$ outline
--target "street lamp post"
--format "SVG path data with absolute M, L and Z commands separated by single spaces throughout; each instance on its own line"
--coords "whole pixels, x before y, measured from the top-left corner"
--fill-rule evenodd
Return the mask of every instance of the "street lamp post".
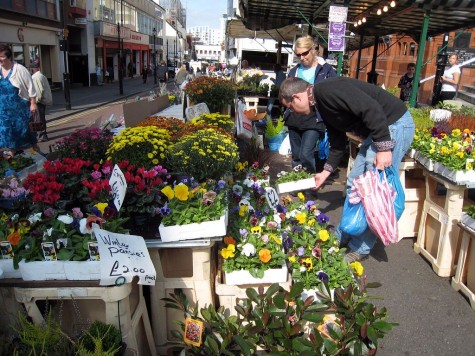
M 121 20 L 117 22 L 118 42 L 118 70 L 119 88 L 119 92 L 122 96 L 124 92 L 123 87 L 123 80 L 122 59 L 122 54 L 123 48 L 121 40 L 121 24 L 123 27 L 123 4 L 122 0 L 121 1 L 120 6 Z
M 156 45 L 155 41 L 157 32 L 155 27 L 154 27 L 152 32 L 153 34 L 153 60 L 154 68 L 153 72 L 154 78 L 154 84 L 157 84 L 157 70 L 156 65 L 157 67 L 156 58 Z

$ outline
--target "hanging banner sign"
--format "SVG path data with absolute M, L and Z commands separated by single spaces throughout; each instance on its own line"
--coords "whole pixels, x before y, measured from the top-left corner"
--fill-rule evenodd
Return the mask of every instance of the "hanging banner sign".
M 345 38 L 346 24 L 348 9 L 347 7 L 337 6 L 330 6 L 329 17 L 329 24 L 328 47 L 328 51 L 339 52 L 343 52 L 345 49 Z
M 126 283 L 130 283 L 135 276 L 139 277 L 138 284 L 155 285 L 156 277 L 156 272 L 143 237 L 134 235 L 127 235 L 109 232 L 105 230 L 100 229 L 98 225 L 94 223 L 93 230 L 99 247 L 101 275 L 100 285 L 118 285 Z
M 346 22 L 347 19 L 348 9 L 347 7 L 337 6 L 330 6 L 329 15 L 329 19 L 328 17 L 329 22 L 338 22 L 342 23 Z

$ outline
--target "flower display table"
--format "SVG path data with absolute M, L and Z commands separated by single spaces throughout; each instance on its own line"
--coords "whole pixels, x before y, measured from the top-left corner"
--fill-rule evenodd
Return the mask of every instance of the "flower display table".
M 475 226 L 475 219 L 468 218 L 472 221 L 466 221 L 469 219 L 462 219 L 470 224 L 459 223 L 461 244 L 455 275 L 452 279 L 451 282 L 452 287 L 457 291 L 459 291 L 469 299 L 472 309 L 475 310 L 475 230 L 469 227 L 471 226 Z
M 417 241 L 414 245 L 414 251 L 424 256 L 431 264 L 436 274 L 442 277 L 449 277 L 454 275 L 460 246 L 460 242 L 457 223 L 460 221 L 464 205 L 468 203 L 465 198 L 466 186 L 462 185 L 457 185 L 441 176 L 425 169 L 423 173 L 425 177 L 426 187 L 426 197 L 424 203 L 419 229 Z
M 269 269 L 265 271 L 263 278 L 256 278 L 251 275 L 249 271 L 243 270 L 229 272 L 225 272 L 225 285 L 237 285 L 258 284 L 262 284 L 283 283 L 287 281 L 288 277 L 288 270 L 285 264 L 282 268 L 276 269 Z
M 184 293 L 192 304 L 199 303 L 200 308 L 214 303 L 214 276 L 216 272 L 216 254 L 215 243 L 223 238 L 217 238 L 172 242 L 165 243 L 159 240 L 145 240 L 156 271 L 156 281 L 155 286 L 151 287 L 151 321 L 158 354 L 166 354 L 171 340 L 171 330 L 177 330 L 178 326 L 174 322 L 184 316 L 177 311 L 165 308 L 164 303 L 161 299 L 166 297 L 177 288 L 182 289 Z
M 28 314 L 36 325 L 44 322 L 44 316 L 35 302 L 42 300 L 62 300 L 54 307 L 62 310 L 56 310 L 56 314 L 61 316 L 63 328 L 72 328 L 80 322 L 79 318 L 86 320 L 98 320 L 112 324 L 121 330 L 123 340 L 129 349 L 133 350 L 138 354 L 155 354 L 156 352 L 144 297 L 142 291 L 142 286 L 137 284 L 126 284 L 119 286 L 99 286 L 98 281 L 78 282 L 66 281 L 32 282 L 13 282 L 15 298 L 18 302 L 23 304 Z

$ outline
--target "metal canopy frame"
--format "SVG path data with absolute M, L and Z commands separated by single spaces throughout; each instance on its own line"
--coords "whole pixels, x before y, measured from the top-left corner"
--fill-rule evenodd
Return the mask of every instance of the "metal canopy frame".
M 389 5 L 390 1 L 386 0 L 254 0 L 239 0 L 239 6 L 242 16 L 241 20 L 245 28 L 252 31 L 262 31 L 278 29 L 291 25 L 306 23 L 303 16 L 313 24 L 320 23 L 327 23 L 330 5 L 348 7 L 348 21 L 350 25 L 346 28 L 357 35 L 372 36 L 382 36 L 392 34 L 406 34 L 419 41 L 422 30 L 422 23 L 427 11 L 430 11 L 430 20 L 427 31 L 427 36 L 433 36 L 452 31 L 475 26 L 475 0 L 396 0 L 396 6 L 378 16 L 377 10 L 384 5 Z M 353 23 L 365 16 L 367 22 L 355 28 Z

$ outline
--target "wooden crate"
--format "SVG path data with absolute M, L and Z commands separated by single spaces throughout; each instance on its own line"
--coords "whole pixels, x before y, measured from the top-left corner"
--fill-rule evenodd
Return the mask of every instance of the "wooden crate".
M 442 277 L 449 277 L 454 275 L 460 247 L 459 230 L 457 224 L 461 216 L 453 216 L 447 215 L 441 207 L 425 199 L 416 243 L 414 245 L 414 252 L 422 255 L 431 263 L 432 267 L 436 274 Z
M 164 303 L 161 299 L 167 297 L 178 289 L 185 294 L 190 303 L 191 307 L 203 307 L 210 304 L 215 304 L 214 295 L 214 277 L 216 273 L 216 267 L 214 242 L 207 246 L 187 248 L 166 248 L 148 249 L 157 274 L 157 280 L 154 286 L 150 288 L 151 296 L 151 321 L 158 354 L 166 354 L 172 340 L 170 331 L 178 329 L 175 320 L 184 320 L 183 314 L 173 309 L 165 308 Z
M 459 224 L 461 244 L 460 245 L 460 250 L 455 275 L 452 279 L 451 284 L 456 291 L 459 291 L 467 297 L 470 302 L 472 309 L 475 310 L 475 232 L 463 224 Z

